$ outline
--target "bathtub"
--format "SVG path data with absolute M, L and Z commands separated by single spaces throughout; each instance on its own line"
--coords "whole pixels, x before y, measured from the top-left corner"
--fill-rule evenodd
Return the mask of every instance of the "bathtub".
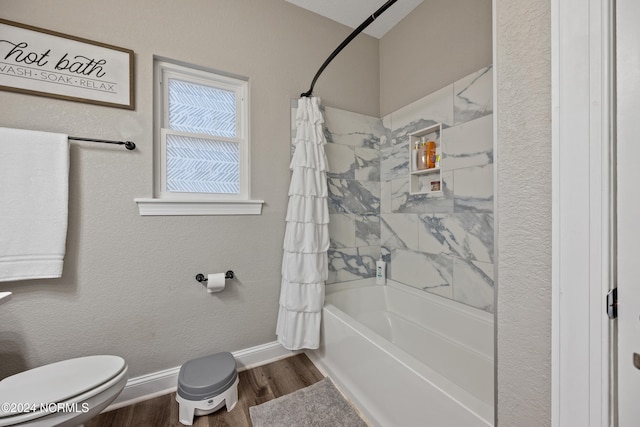
M 391 281 L 385 286 L 375 285 L 372 280 L 327 285 L 321 332 L 321 344 L 317 350 L 308 351 L 309 357 L 334 380 L 373 426 L 485 427 L 493 425 L 494 374 L 493 353 L 493 316 L 480 310 Z

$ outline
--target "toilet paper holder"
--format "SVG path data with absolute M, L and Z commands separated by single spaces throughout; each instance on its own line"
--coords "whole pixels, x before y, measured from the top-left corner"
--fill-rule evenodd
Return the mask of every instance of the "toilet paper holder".
M 204 282 L 208 281 L 208 280 L 204 274 L 200 273 L 198 273 L 195 277 L 195 279 L 199 282 Z M 234 272 L 232 270 L 228 270 L 225 274 L 225 279 L 232 279 L 236 276 L 234 276 Z

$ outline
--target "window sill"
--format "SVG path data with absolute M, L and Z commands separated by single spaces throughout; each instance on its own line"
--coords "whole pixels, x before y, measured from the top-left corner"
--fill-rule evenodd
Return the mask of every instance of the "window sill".
M 134 200 L 138 206 L 140 216 L 184 216 L 207 215 L 260 215 L 264 201 L 260 200 L 236 201 L 202 201 L 174 200 L 147 198 L 136 198 Z

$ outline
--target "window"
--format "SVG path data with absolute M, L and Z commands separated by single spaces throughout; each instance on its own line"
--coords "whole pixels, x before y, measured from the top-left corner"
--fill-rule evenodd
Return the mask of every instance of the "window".
M 226 214 L 260 213 L 262 201 L 250 201 L 248 80 L 181 64 L 154 59 L 154 95 L 155 111 L 154 154 L 154 199 L 137 199 L 141 215 Z M 148 213 L 150 209 L 163 213 Z

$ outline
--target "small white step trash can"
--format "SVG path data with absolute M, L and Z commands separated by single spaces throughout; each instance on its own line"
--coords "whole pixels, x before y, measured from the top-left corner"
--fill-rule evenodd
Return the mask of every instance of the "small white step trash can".
M 238 377 L 235 358 L 228 351 L 187 361 L 182 365 L 179 372 L 176 399 L 179 404 L 179 422 L 185 425 L 192 425 L 194 416 L 206 415 L 218 410 L 225 404 L 227 411 L 231 411 L 237 403 L 237 397 Z

